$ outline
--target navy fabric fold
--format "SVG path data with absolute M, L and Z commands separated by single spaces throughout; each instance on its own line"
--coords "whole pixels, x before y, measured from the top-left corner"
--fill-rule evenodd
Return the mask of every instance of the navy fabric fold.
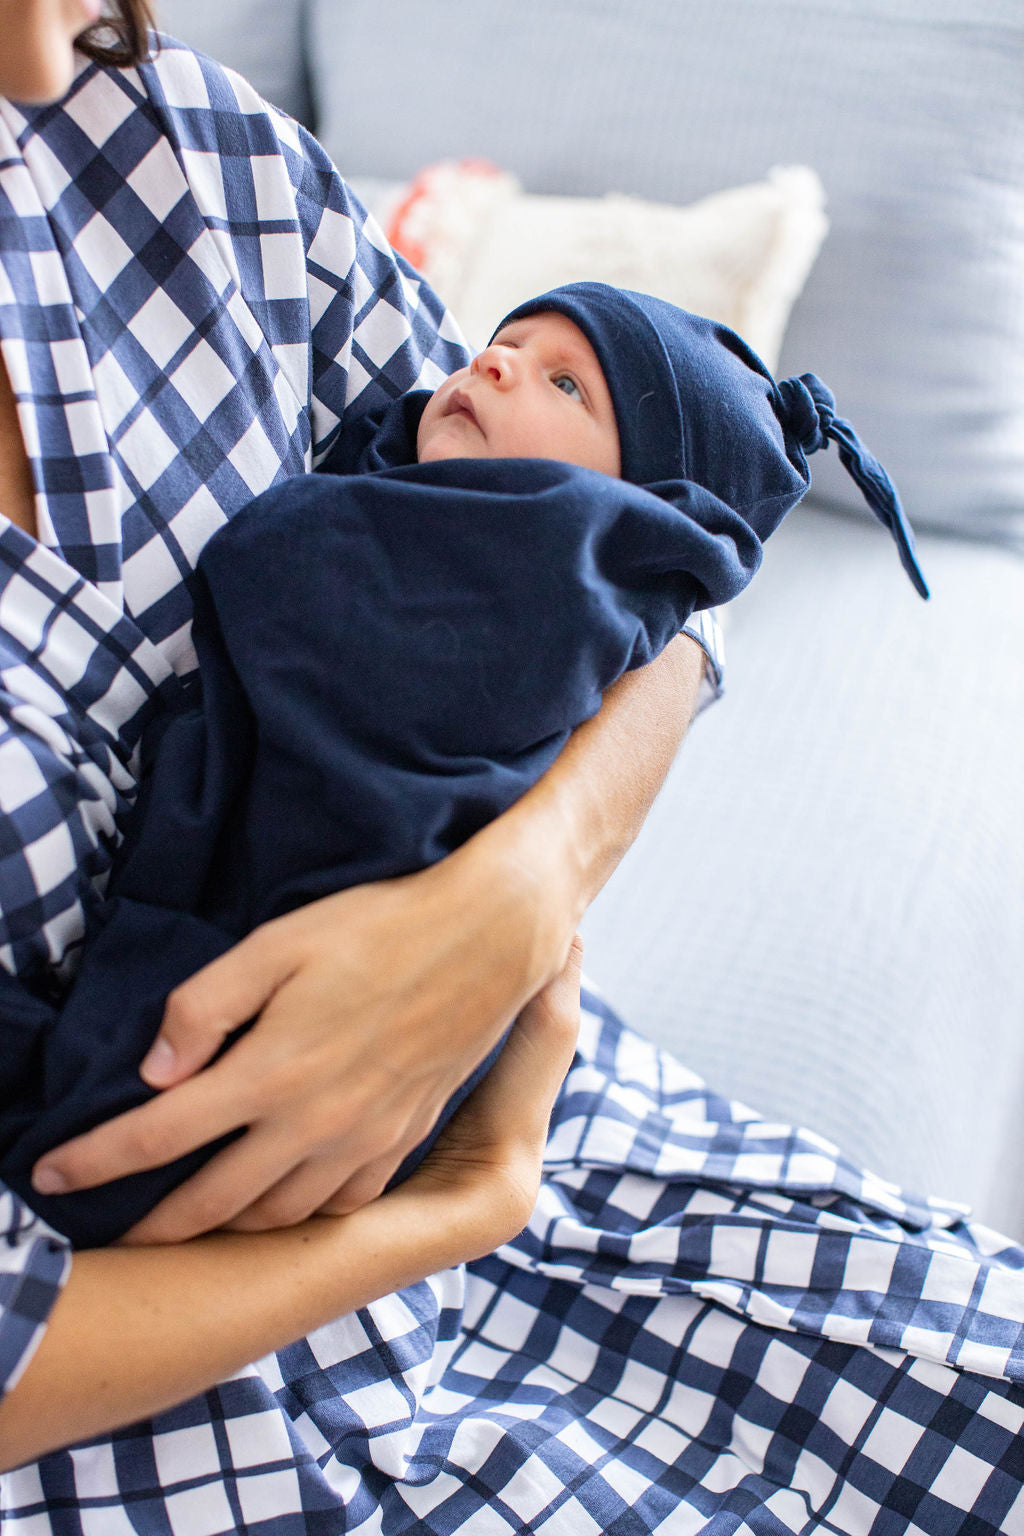
M 6 976 L 0 983 L 0 1004 L 18 1023 L 19 1048 L 0 1064 L 0 1176 L 78 1247 L 107 1243 L 121 1234 L 216 1150 L 211 1146 L 166 1167 L 75 1195 L 41 1197 L 29 1185 L 32 1165 L 45 1150 L 152 1096 L 136 1070 L 159 1025 L 166 993 L 259 924 L 347 886 L 416 870 L 443 857 L 516 800 L 551 764 L 573 729 L 598 709 L 603 691 L 625 671 L 653 659 L 696 609 L 727 601 L 744 587 L 761 559 L 760 533 L 739 513 L 696 484 L 676 505 L 634 485 L 551 460 L 456 461 L 359 474 L 299 476 L 260 496 L 209 542 L 198 564 L 194 634 L 202 678 L 145 735 L 143 785 L 112 876 L 101 925 L 88 936 L 79 972 L 67 998 L 55 1001 Z

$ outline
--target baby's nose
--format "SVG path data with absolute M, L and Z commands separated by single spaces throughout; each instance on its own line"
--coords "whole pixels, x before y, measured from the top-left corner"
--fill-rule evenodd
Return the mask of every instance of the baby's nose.
M 484 378 L 499 388 L 509 388 L 514 381 L 516 364 L 514 348 L 492 343 L 476 356 L 470 364 L 470 372 Z

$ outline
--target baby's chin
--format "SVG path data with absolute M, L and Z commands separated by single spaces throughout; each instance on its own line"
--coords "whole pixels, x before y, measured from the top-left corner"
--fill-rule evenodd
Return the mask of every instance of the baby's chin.
M 438 462 L 461 458 L 484 458 L 490 456 L 486 444 L 478 432 L 474 433 L 458 427 L 451 428 L 445 423 L 431 432 L 420 435 L 417 442 L 417 460 L 421 463 Z

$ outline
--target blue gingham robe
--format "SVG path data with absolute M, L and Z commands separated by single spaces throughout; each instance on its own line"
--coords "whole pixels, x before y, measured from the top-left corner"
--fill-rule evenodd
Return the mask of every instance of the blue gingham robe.
M 938 1203 L 919 1204 L 850 1165 L 822 1138 L 763 1123 L 625 1029 L 597 998 L 587 997 L 579 1055 L 555 1109 L 544 1184 L 529 1229 L 490 1258 L 437 1275 L 315 1332 L 174 1411 L 0 1477 L 0 1519 L 5 1535 L 259 1532 L 261 1536 L 401 1532 L 690 1533 L 1024 1531 L 1024 1253 Z M 0 102 L 0 333 L 37 479 L 40 545 L 0 522 L 0 963 L 25 976 L 69 965 L 134 791 L 134 750 L 143 725 L 191 671 L 189 573 L 209 534 L 250 497 L 327 447 L 339 416 L 438 377 L 463 357 L 434 300 L 384 249 L 315 147 L 230 75 L 173 46 L 138 72 L 83 71 L 64 105 L 23 112 Z M 0 1197 L 0 1384 L 17 1383 L 69 1264 L 65 1245 L 8 1192 Z

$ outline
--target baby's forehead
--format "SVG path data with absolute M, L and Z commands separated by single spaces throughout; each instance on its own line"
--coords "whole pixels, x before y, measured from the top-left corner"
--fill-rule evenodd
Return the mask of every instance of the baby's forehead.
M 504 322 L 495 333 L 493 341 L 506 343 L 528 339 L 538 339 L 555 345 L 562 344 L 572 347 L 578 347 L 596 357 L 591 342 L 582 328 L 571 317 L 554 310 L 544 310 Z

